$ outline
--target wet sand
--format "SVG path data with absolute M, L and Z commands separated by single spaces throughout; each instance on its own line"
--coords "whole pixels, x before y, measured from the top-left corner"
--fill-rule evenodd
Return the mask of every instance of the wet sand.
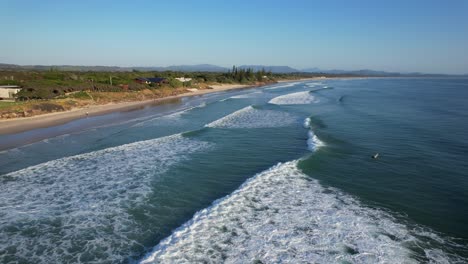
M 92 116 L 104 115 L 112 112 L 125 111 L 141 108 L 145 106 L 164 102 L 185 97 L 201 95 L 215 92 L 256 87 L 253 85 L 229 84 L 223 85 L 214 85 L 210 86 L 212 89 L 197 90 L 193 89 L 187 93 L 161 98 L 142 101 L 116 103 L 100 105 L 89 106 L 85 108 L 75 109 L 67 111 L 46 114 L 30 117 L 19 118 L 0 120 L 0 135 L 5 135 L 23 132 L 39 128 L 43 128 L 55 126 L 67 123 L 71 121 Z

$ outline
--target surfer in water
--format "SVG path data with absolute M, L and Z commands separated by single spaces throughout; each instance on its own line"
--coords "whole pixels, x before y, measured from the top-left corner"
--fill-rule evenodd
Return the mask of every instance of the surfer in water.
M 373 155 L 372 158 L 373 159 L 377 159 L 379 157 L 379 153 L 377 153 Z

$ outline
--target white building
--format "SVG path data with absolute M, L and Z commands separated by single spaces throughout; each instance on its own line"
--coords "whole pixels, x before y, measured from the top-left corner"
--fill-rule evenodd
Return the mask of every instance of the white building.
M 192 78 L 178 77 L 180 78 L 175 78 L 175 79 L 180 81 L 181 82 L 188 82 L 192 80 Z
M 18 86 L 12 85 L 2 85 L 4 86 L 0 86 L 0 100 L 5 99 L 14 99 L 14 95 L 20 91 L 22 89 Z

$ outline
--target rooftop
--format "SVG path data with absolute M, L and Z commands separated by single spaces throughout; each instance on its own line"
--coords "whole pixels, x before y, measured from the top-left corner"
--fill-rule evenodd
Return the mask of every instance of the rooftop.
M 9 89 L 17 89 L 22 87 L 15 85 L 14 85 L 0 85 L 0 88 Z

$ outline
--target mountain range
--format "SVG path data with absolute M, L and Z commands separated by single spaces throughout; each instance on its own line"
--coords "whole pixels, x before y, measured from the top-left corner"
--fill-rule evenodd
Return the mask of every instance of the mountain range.
M 230 68 L 209 64 L 185 65 L 178 65 L 163 67 L 156 66 L 154 67 L 130 67 L 108 66 L 90 66 L 68 65 L 55 65 L 51 66 L 45 65 L 21 65 L 0 63 L 0 70 L 47 70 L 54 69 L 64 71 L 116 71 L 114 72 L 123 71 L 171 71 L 194 72 L 228 72 Z M 444 74 L 427 74 L 415 72 L 416 73 L 404 73 L 380 71 L 366 69 L 356 70 L 342 70 L 336 69 L 330 70 L 326 70 L 318 68 L 313 68 L 297 69 L 287 66 L 254 65 L 241 65 L 236 68 L 245 69 L 251 68 L 255 71 L 259 71 L 263 69 L 266 71 L 270 71 L 273 73 L 312 73 L 335 74 L 366 75 L 364 76 L 448 76 Z

